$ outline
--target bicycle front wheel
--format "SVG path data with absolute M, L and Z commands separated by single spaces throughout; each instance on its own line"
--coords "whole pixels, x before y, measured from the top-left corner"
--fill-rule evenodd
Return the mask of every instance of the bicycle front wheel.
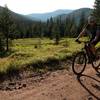
M 96 56 L 92 63 L 92 65 L 95 69 L 96 71 L 100 73 L 100 48 L 96 50 Z
M 72 69 L 75 74 L 77 75 L 82 74 L 82 73 L 85 69 L 86 65 L 86 56 L 84 52 L 79 52 L 79 54 L 78 52 L 74 58 L 72 65 Z

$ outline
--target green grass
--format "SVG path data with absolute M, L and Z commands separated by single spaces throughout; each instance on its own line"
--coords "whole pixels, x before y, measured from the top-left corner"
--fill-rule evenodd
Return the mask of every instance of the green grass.
M 45 62 L 49 59 L 60 59 L 60 60 L 66 57 L 67 56 L 71 56 L 76 52 L 80 51 L 83 46 L 83 44 L 80 44 L 76 43 L 74 38 L 64 38 L 61 40 L 59 45 L 55 45 L 53 40 L 47 39 L 48 38 L 43 38 L 40 43 L 40 40 L 37 38 L 32 38 L 28 39 L 20 39 L 14 40 L 12 41 L 12 45 L 11 50 L 12 48 L 13 53 L 7 57 L 0 59 L 0 72 L 6 73 L 9 69 L 18 69 L 22 67 L 26 67 L 25 66 L 37 63 L 40 61 Z M 38 46 L 40 47 L 35 48 L 36 43 L 37 44 L 38 44 L 42 44 Z M 84 40 L 86 40 L 86 38 L 81 39 Z M 99 47 L 100 45 L 100 44 L 98 45 Z

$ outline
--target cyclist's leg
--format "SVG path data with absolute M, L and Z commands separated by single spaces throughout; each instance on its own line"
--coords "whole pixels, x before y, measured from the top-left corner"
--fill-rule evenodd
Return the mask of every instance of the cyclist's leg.
M 85 45 L 86 52 L 88 57 L 88 63 L 90 63 L 93 61 L 92 57 L 93 59 L 92 55 L 92 52 L 90 48 L 91 48 L 90 45 L 90 43 L 89 43 Z
M 96 41 L 91 41 L 90 44 L 90 49 L 93 55 L 95 56 L 96 54 L 96 48 L 95 47 L 99 41 L 100 40 L 94 40 Z
M 90 49 L 93 55 L 97 54 L 96 53 L 96 49 L 94 44 L 91 44 L 90 47 Z

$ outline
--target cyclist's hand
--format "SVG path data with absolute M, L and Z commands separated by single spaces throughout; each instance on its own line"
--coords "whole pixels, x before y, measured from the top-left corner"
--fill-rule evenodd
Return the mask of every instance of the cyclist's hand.
M 77 38 L 75 41 L 75 42 L 80 43 L 81 43 L 81 40 L 80 42 Z

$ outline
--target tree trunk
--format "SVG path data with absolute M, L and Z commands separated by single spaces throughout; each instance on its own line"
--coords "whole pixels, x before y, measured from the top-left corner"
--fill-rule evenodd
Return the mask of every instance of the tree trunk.
M 6 43 L 6 51 L 10 50 L 9 49 L 9 39 L 7 34 Z

